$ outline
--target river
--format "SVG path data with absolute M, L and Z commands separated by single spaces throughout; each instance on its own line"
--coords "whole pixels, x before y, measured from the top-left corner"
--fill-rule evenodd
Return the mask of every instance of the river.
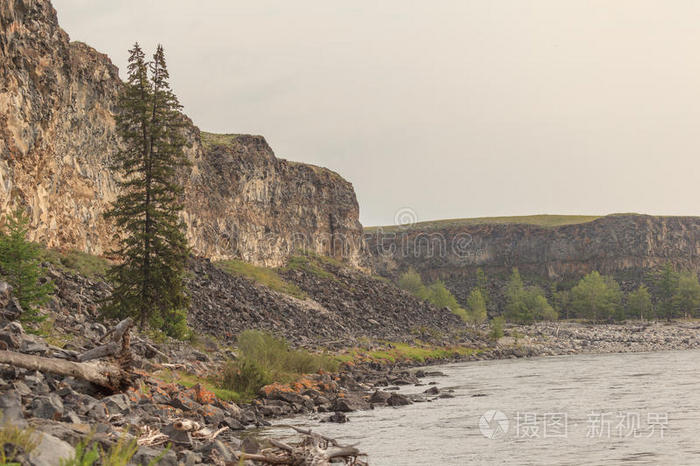
M 582 355 L 456 363 L 426 369 L 442 371 L 447 376 L 423 379 L 424 383 L 435 382 L 442 391 L 452 389 L 454 397 L 397 408 L 382 408 L 349 414 L 350 422 L 343 424 L 320 423 L 319 418 L 299 417 L 281 420 L 277 424 L 289 424 L 307 427 L 347 444 L 356 444 L 369 455 L 370 464 L 382 466 L 415 465 L 514 464 L 700 464 L 700 350 L 666 352 Z M 266 432 L 282 437 L 291 430 L 277 425 Z M 417 393 L 430 387 L 403 387 L 400 393 Z

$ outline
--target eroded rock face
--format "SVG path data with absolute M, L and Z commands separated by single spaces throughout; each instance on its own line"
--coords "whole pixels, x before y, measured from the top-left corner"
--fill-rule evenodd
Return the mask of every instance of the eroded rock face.
M 103 254 L 112 247 L 112 231 L 101 215 L 118 195 L 114 175 L 106 168 L 119 147 L 113 115 L 117 96 L 122 85 L 116 68 L 107 57 L 82 43 L 69 41 L 68 35 L 59 27 L 55 11 L 48 0 L 4 0 L 0 6 L 0 214 L 5 214 L 18 205 L 28 206 L 31 212 L 33 239 L 51 246 L 75 248 L 95 254 Z M 186 181 L 186 221 L 189 239 L 195 253 L 212 258 L 240 258 L 266 265 L 280 265 L 289 251 L 302 247 L 327 255 L 344 256 L 351 262 L 358 263 L 361 237 L 357 202 L 351 185 L 330 170 L 277 159 L 263 138 L 258 136 L 240 136 L 224 146 L 203 147 L 198 129 L 190 123 L 187 129 L 187 155 L 194 164 L 183 176 Z
M 587 223 L 549 228 L 519 224 L 504 225 L 500 224 L 467 225 L 440 229 L 409 229 L 404 231 L 366 234 L 365 239 L 376 267 L 382 274 L 393 276 L 411 266 L 429 280 L 440 278 L 462 299 L 466 299 L 469 290 L 475 283 L 476 269 L 481 267 L 488 277 L 507 277 L 512 267 L 518 267 L 522 274 L 554 280 L 576 279 L 593 270 L 612 275 L 621 280 L 639 278 L 646 272 L 669 262 L 678 268 L 700 271 L 700 217 L 661 217 L 642 215 L 613 215 Z

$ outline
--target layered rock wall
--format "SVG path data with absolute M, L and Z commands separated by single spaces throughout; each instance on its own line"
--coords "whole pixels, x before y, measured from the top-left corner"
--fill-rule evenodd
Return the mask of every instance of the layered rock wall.
M 0 4 L 0 213 L 5 214 L 17 206 L 24 206 L 31 214 L 33 239 L 54 247 L 74 248 L 94 254 L 105 254 L 113 245 L 113 231 L 101 216 L 118 194 L 114 176 L 107 168 L 118 147 L 114 118 L 118 93 L 122 85 L 116 68 L 107 57 L 82 43 L 69 41 L 69 37 L 59 26 L 56 13 L 48 0 L 3 0 Z M 277 159 L 263 138 L 258 136 L 240 136 L 223 145 L 202 146 L 198 128 L 189 124 L 187 154 L 194 166 L 184 175 L 187 234 L 196 254 L 216 259 L 239 258 L 265 265 L 280 265 L 287 254 L 301 248 L 358 262 L 361 239 L 358 206 L 352 186 L 335 173 L 325 169 Z

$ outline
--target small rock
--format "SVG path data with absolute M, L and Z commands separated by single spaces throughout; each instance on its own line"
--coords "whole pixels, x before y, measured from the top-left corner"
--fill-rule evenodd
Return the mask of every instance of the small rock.
M 59 396 L 55 394 L 51 394 L 48 396 L 44 396 L 34 399 L 32 403 L 32 416 L 34 417 L 53 420 L 59 420 L 63 417 L 64 409 L 63 402 Z
M 337 412 L 321 420 L 321 422 L 343 423 L 349 422 L 347 417 L 344 413 L 340 412 Z
M 412 401 L 407 397 L 398 393 L 393 393 L 387 400 L 386 402 L 388 406 L 400 406 L 412 404 Z

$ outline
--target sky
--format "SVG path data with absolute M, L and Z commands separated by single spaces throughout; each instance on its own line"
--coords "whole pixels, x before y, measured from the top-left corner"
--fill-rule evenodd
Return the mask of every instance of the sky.
M 52 0 L 61 24 L 73 40 L 80 40 L 109 55 L 124 75 L 128 48 L 136 41 L 151 52 L 158 42 L 164 45 L 173 87 L 187 113 L 204 132 L 263 134 L 278 157 L 328 167 L 352 182 L 360 205 L 360 219 L 364 225 L 390 225 L 407 212 L 414 220 L 530 214 L 600 214 L 623 212 L 700 216 L 700 2 L 693 0 L 420 0 L 198 0 Z

